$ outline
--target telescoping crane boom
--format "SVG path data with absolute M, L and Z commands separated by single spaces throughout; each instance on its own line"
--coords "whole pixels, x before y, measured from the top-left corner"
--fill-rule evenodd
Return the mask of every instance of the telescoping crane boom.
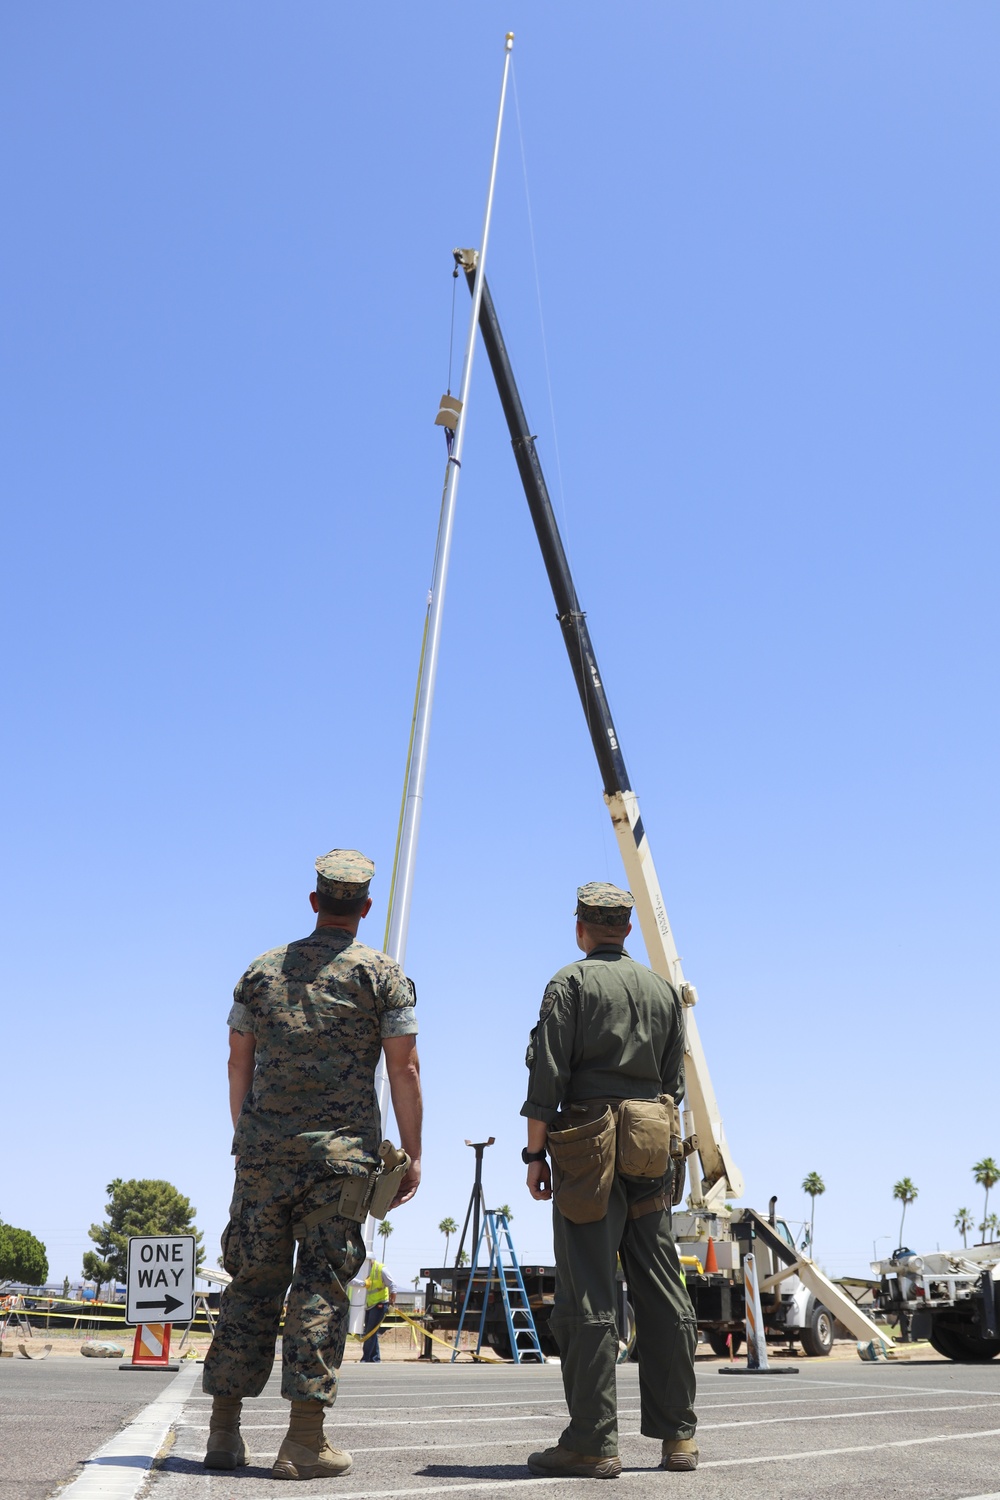
M 580 605 L 535 446 L 518 391 L 488 283 L 482 275 L 479 325 L 500 397 L 520 475 L 555 601 L 557 614 L 603 781 L 604 793 L 652 968 L 674 984 L 686 1008 L 684 1135 L 695 1136 L 702 1170 L 699 1181 L 692 1163 L 688 1204 L 694 1218 L 727 1219 L 726 1199 L 742 1197 L 745 1183 L 729 1149 L 693 1010 L 698 994 L 684 977 L 635 792 L 631 786 L 583 610 Z M 832 1345 L 832 1327 L 827 1310 L 860 1340 L 892 1350 L 893 1341 L 807 1257 L 777 1232 L 773 1203 L 769 1221 L 747 1208 L 732 1227 L 735 1237 L 767 1253 L 770 1273 L 760 1284 L 760 1291 L 769 1293 L 770 1329 L 800 1336 L 805 1346 L 816 1329 L 799 1327 L 804 1320 L 826 1320 Z M 708 1284 L 703 1310 L 697 1280 L 688 1281 L 700 1322 L 719 1330 L 733 1326 L 730 1313 L 717 1301 L 718 1289 Z M 472 291 L 476 285 L 477 251 L 465 249 L 453 253 Z M 783 1284 L 799 1289 L 790 1296 L 782 1296 Z M 809 1352 L 830 1352 L 815 1340 Z
M 483 277 L 479 325 L 499 393 L 522 483 L 556 604 L 558 618 L 603 782 L 604 792 L 652 968 L 673 983 L 686 1007 L 686 1066 L 685 1135 L 697 1137 L 702 1177 L 691 1169 L 691 1208 L 719 1208 L 728 1197 L 741 1197 L 745 1188 L 727 1141 L 693 1011 L 697 996 L 694 986 L 685 980 L 636 796 L 630 784 L 620 741 L 614 724 L 585 617 L 580 605 L 535 445 L 515 381 L 488 284 Z M 471 288 L 475 287 L 476 250 L 455 250 L 455 257 Z

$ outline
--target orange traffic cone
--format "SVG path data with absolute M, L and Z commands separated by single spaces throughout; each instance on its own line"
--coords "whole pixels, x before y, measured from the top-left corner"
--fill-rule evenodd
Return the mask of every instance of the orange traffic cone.
M 713 1239 L 709 1236 L 705 1264 L 705 1274 L 709 1274 L 718 1273 L 719 1268 Z

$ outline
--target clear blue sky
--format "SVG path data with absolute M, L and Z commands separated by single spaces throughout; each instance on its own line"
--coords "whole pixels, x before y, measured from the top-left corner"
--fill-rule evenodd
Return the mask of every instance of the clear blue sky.
M 920 1186 L 905 1238 L 918 1246 L 952 1243 L 956 1208 L 982 1209 L 968 1167 L 1000 1144 L 996 1107 L 998 202 L 1000 14 L 994 5 L 933 3 L 483 4 L 433 16 L 410 5 L 210 3 L 131 6 L 8 6 L 3 23 L 3 132 L 9 144 L 4 285 L 4 1043 L 2 1215 L 46 1240 L 53 1276 L 74 1276 L 112 1176 L 166 1177 L 193 1199 L 214 1260 L 230 1192 L 225 1020 L 235 979 L 255 953 L 306 932 L 313 857 L 335 845 L 362 847 L 379 865 L 368 937 L 379 946 L 444 457 L 433 416 L 447 379 L 452 246 L 477 243 L 505 31 L 511 28 L 555 422 L 551 418 L 517 119 L 509 110 L 489 274 L 547 470 L 685 962 L 727 1130 L 753 1204 L 805 1218 L 802 1176 L 821 1172 L 817 1252 L 833 1273 L 864 1270 L 876 1235 L 887 1250 L 899 1227 L 890 1187 L 904 1173 Z M 546 977 L 571 956 L 575 885 L 622 872 L 486 360 L 480 354 L 472 396 L 407 969 L 418 985 L 428 1122 L 424 1188 L 396 1222 L 388 1261 L 403 1280 L 442 1255 L 437 1221 L 465 1210 L 473 1161 L 462 1140 L 493 1133 L 486 1192 L 511 1204 L 521 1257 L 549 1259 L 549 1220 L 521 1185 L 523 1051 Z

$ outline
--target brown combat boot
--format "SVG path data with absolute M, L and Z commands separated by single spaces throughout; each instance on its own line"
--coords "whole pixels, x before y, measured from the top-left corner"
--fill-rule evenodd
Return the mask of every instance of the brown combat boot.
M 351 1455 L 330 1445 L 323 1432 L 324 1404 L 318 1401 L 292 1401 L 288 1433 L 283 1440 L 272 1469 L 272 1479 L 305 1480 L 336 1477 L 348 1473 L 354 1463 Z
M 248 1463 L 249 1456 L 240 1432 L 241 1398 L 214 1396 L 210 1419 L 210 1428 L 204 1462 L 206 1469 L 229 1470 Z
M 698 1467 L 699 1449 L 694 1439 L 667 1439 L 662 1441 L 662 1450 L 660 1468 L 673 1472 L 690 1472 Z
M 622 1470 L 620 1458 L 616 1455 L 585 1455 L 557 1446 L 530 1454 L 527 1461 L 530 1472 L 541 1475 L 569 1477 L 619 1478 Z

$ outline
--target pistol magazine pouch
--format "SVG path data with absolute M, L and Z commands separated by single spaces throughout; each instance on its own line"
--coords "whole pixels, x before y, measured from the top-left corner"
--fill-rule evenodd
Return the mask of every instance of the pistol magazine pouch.
M 563 1129 L 549 1130 L 547 1144 L 553 1168 L 553 1193 L 555 1205 L 565 1218 L 576 1224 L 596 1222 L 606 1217 L 615 1170 L 615 1117 L 610 1108 L 606 1107 L 594 1118 Z
M 385 1215 L 399 1190 L 400 1185 L 410 1165 L 410 1156 L 386 1141 L 379 1147 L 379 1154 L 382 1160 L 382 1166 L 375 1176 L 368 1181 L 373 1185 L 367 1212 L 377 1219 L 381 1219 Z
M 656 1100 L 623 1100 L 617 1110 L 617 1169 L 623 1176 L 648 1180 L 664 1178 L 670 1166 L 672 1142 L 678 1138 L 675 1128 L 676 1107 L 671 1096 L 662 1095 Z

